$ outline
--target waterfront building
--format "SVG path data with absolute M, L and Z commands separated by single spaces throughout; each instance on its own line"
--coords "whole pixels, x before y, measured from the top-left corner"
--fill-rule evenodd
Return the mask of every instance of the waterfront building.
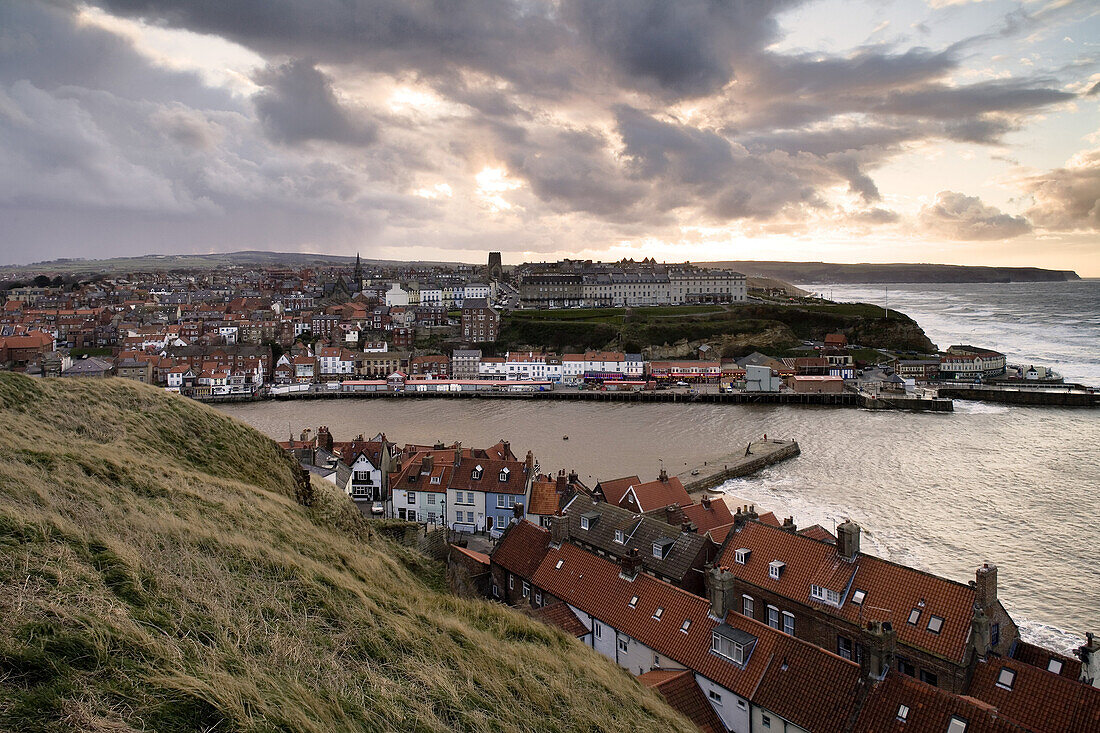
M 455 379 L 466 380 L 479 378 L 479 366 L 482 356 L 481 350 L 475 349 L 456 349 L 452 352 L 451 361 L 451 371 L 452 375 Z
M 497 340 L 499 332 L 500 320 L 499 313 L 493 308 L 489 306 L 487 299 L 467 299 L 463 301 L 461 329 L 463 339 L 470 342 L 481 343 L 493 342 Z
M 992 377 L 1004 376 L 1006 369 L 1006 359 L 1005 355 L 995 351 L 967 345 L 952 345 L 941 358 L 939 371 L 941 379 L 976 381 Z

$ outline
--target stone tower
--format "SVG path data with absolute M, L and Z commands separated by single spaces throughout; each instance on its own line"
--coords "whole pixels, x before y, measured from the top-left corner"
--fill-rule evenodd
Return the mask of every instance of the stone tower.
M 357 290 L 362 288 L 362 283 L 363 275 L 361 261 L 359 253 L 357 253 L 353 276 L 354 278 L 354 284 Z
M 502 279 L 503 274 L 501 256 L 501 252 L 489 252 L 487 271 L 488 278 L 492 281 L 498 281 Z

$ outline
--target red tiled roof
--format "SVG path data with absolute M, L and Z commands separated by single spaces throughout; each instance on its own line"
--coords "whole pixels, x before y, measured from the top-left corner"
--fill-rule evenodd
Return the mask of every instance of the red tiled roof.
M 579 620 L 568 604 L 558 601 L 550 605 L 532 610 L 532 616 L 545 623 L 561 629 L 568 634 L 574 637 L 581 637 L 589 633 L 589 629 Z
M 553 515 L 559 513 L 559 496 L 557 492 L 557 486 L 555 481 L 535 481 L 532 486 L 527 513 L 538 515 Z
M 526 520 L 522 520 L 510 526 L 505 532 L 490 555 L 492 562 L 525 579 L 529 579 L 533 577 L 546 554 L 550 541 L 550 532 Z
M 748 522 L 728 536 L 718 564 L 734 573 L 738 578 L 802 604 L 811 606 L 856 625 L 869 620 L 887 620 L 892 622 L 900 642 L 961 663 L 964 658 L 972 620 L 975 591 L 969 586 L 863 554 L 850 561 L 839 558 L 836 547 L 756 522 Z M 862 608 L 850 602 L 850 594 L 842 596 L 840 609 L 810 598 L 813 583 L 843 593 L 846 587 L 866 591 Z M 753 551 L 746 565 L 736 564 L 733 556 L 738 548 L 747 548 Z M 778 560 L 786 564 L 778 581 L 769 577 L 769 563 Z M 928 631 L 928 622 L 933 615 L 944 619 L 939 634 Z M 906 622 L 913 608 L 922 610 L 916 625 Z M 870 611 L 873 607 L 893 611 Z
M 777 518 L 774 513 L 770 511 L 759 516 L 757 520 L 764 524 L 775 527 L 781 527 L 781 522 Z
M 716 527 L 733 523 L 733 516 L 725 502 L 720 497 L 709 500 L 709 509 L 702 502 L 685 506 L 682 508 L 685 519 L 694 523 L 700 533 L 704 533 Z
M 487 567 L 490 563 L 490 558 L 487 554 L 455 545 L 451 545 L 452 549 L 462 554 Z
M 836 537 L 831 533 L 819 524 L 816 524 L 798 531 L 799 535 L 815 540 L 832 544 L 836 544 Z
M 678 477 L 671 477 L 666 480 L 659 479 L 645 483 L 637 484 L 628 487 L 628 492 L 632 489 L 641 512 L 648 512 L 678 503 L 681 507 L 691 505 L 691 500 Z M 626 493 L 616 504 L 625 507 Z
M 891 670 L 883 681 L 875 684 L 863 705 L 852 729 L 856 733 L 946 733 L 952 716 L 957 716 L 967 722 L 966 733 L 1022 733 L 1023 729 L 1013 723 L 998 716 L 986 706 L 960 695 L 955 695 Z M 904 723 L 898 717 L 901 706 L 907 709 Z
M 719 545 L 723 544 L 728 534 L 734 527 L 734 523 L 731 523 L 710 529 L 706 534 L 708 534 L 712 542 Z
M 598 482 L 597 488 L 602 491 L 607 502 L 618 505 L 629 487 L 641 483 L 640 478 L 636 475 L 611 480 Z
M 460 466 L 456 468 L 447 488 L 519 495 L 525 494 L 527 486 L 524 461 L 504 460 L 485 458 L 462 457 Z M 477 465 L 482 467 L 481 477 L 477 479 L 472 478 Z M 506 481 L 501 481 L 500 476 L 504 469 L 508 470 Z
M 752 702 L 807 730 L 839 731 L 844 729 L 855 703 L 860 684 L 860 666 L 781 633 L 777 638 L 770 660 Z
M 1026 664 L 1046 670 L 1052 658 L 1062 663 L 1060 674 L 1073 680 L 1080 679 L 1081 663 L 1079 659 L 1061 654 L 1026 642 L 1018 639 L 1012 650 L 1011 656 Z
M 638 680 L 647 686 L 658 691 L 672 708 L 693 722 L 703 733 L 726 733 L 726 729 L 696 682 L 693 674 L 688 670 L 668 670 L 656 669 L 638 676 Z
M 1013 659 L 991 658 L 977 663 L 969 689 L 970 696 L 994 706 L 999 714 L 1033 730 L 1056 731 L 1063 733 L 1094 733 L 1100 730 L 1100 689 L 1024 663 Z M 1015 673 L 1009 690 L 997 683 L 1003 668 Z

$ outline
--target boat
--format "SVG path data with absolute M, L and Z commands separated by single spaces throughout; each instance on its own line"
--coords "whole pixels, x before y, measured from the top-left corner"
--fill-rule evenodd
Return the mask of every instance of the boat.
M 569 436 L 567 435 L 563 435 L 562 438 L 564 440 L 568 440 L 569 438 Z

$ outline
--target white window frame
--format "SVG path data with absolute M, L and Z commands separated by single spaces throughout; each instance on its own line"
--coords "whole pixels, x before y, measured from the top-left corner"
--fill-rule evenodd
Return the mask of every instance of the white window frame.
M 767 607 L 767 625 L 772 628 L 778 630 L 781 628 L 780 623 L 780 613 L 778 607 L 769 604 Z
M 795 619 L 794 614 L 788 611 L 782 611 L 782 628 L 783 632 L 794 637 L 795 629 Z
M 755 618 L 755 601 L 753 597 L 747 594 L 742 594 L 742 614 L 751 618 Z

